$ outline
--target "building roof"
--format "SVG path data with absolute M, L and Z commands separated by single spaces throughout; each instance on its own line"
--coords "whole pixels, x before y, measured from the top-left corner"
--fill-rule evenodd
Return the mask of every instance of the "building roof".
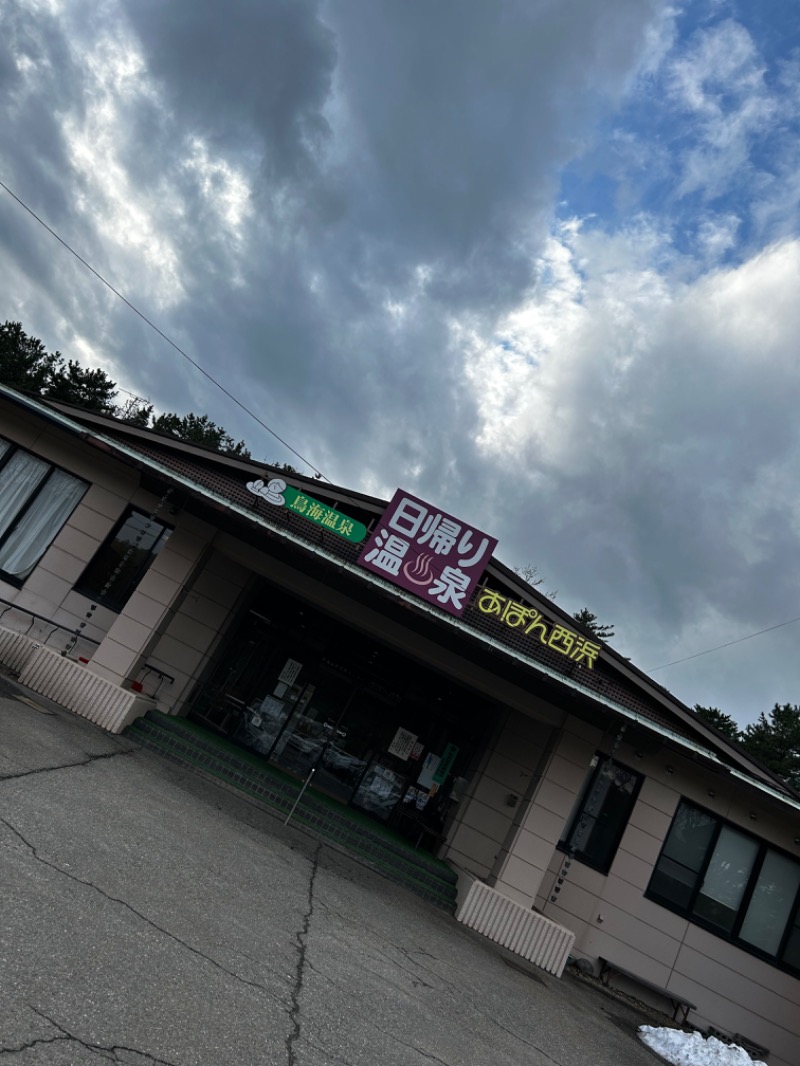
M 440 627 L 489 647 L 516 668 L 524 667 L 561 690 L 661 738 L 691 756 L 733 774 L 775 798 L 800 810 L 799 794 L 696 716 L 694 712 L 608 645 L 598 641 L 602 649 L 592 668 L 576 663 L 549 646 L 526 637 L 523 628 L 511 628 L 494 615 L 481 612 L 476 605 L 481 589 L 475 592 L 462 618 L 454 618 L 356 565 L 361 548 L 284 507 L 273 507 L 247 489 L 247 481 L 279 475 L 288 483 L 369 526 L 381 517 L 386 501 L 322 481 L 225 454 L 63 404 L 34 399 L 0 386 L 0 394 L 19 406 L 131 464 L 243 523 L 269 530 L 294 546 L 313 552 L 317 558 L 347 571 L 349 575 L 434 621 Z M 570 615 L 494 557 L 489 564 L 481 586 L 538 611 L 546 624 L 561 626 L 595 640 Z

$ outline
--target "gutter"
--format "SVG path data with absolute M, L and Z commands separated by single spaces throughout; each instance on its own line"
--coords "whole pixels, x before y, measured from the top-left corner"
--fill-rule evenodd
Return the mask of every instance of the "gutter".
M 536 662 L 481 633 L 471 629 L 459 619 L 448 616 L 443 620 L 468 637 L 494 649 L 533 670 L 591 700 L 616 714 L 665 739 L 693 754 L 702 756 L 722 771 L 800 812 L 800 799 L 795 799 L 725 763 L 712 751 L 664 726 L 659 725 L 636 712 L 600 694 L 594 693 L 572 679 L 558 673 L 548 666 Z M 359 580 L 389 593 L 396 599 L 402 600 L 414 609 L 423 611 L 441 623 L 443 617 L 436 609 L 377 576 L 331 554 L 325 549 L 302 540 L 289 531 L 272 526 L 262 517 L 177 473 L 121 443 L 94 432 L 92 438 L 159 473 L 163 476 L 206 498 L 226 510 L 258 525 L 304 551 L 311 552 Z
M 444 618 L 436 609 L 377 576 L 331 554 L 326 550 L 298 538 L 289 531 L 271 525 L 258 515 L 177 473 L 121 442 L 96 431 L 91 431 L 27 397 L 21 397 L 0 384 L 0 391 L 21 406 L 29 405 L 62 427 L 88 441 L 96 442 L 112 452 L 120 453 L 137 465 L 156 471 L 163 477 L 213 502 L 221 508 L 265 529 L 304 551 L 314 553 L 330 564 L 408 604 L 411 608 L 425 612 L 440 623 L 444 621 L 468 637 L 485 645 L 589 699 L 617 715 L 695 755 L 701 756 L 733 777 L 800 813 L 800 799 L 789 796 L 725 763 L 712 751 L 602 695 L 591 691 L 570 678 L 560 674 L 544 664 L 537 663 L 518 652 L 479 632 L 469 628 L 460 619 L 450 616 Z

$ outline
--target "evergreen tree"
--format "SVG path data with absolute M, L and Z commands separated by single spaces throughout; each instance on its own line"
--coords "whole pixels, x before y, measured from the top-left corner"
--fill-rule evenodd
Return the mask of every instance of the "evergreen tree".
M 48 353 L 42 341 L 27 335 L 18 322 L 6 321 L 0 328 L 0 382 L 19 391 L 32 393 L 54 401 L 72 404 L 87 410 L 116 417 L 132 425 L 156 430 L 242 458 L 251 458 L 243 441 L 235 442 L 225 429 L 218 426 L 205 415 L 167 413 L 153 420 L 153 405 L 140 397 L 132 397 L 120 407 L 116 405 L 117 387 L 104 370 L 83 368 L 76 360 L 65 361 L 60 352 Z
M 796 788 L 800 788 L 800 706 L 788 704 L 780 705 L 776 703 L 769 715 L 761 713 L 757 722 L 748 725 L 741 735 L 743 745 L 749 754 L 756 758 L 775 773 Z
M 600 623 L 596 615 L 586 607 L 572 615 L 583 627 L 589 630 L 597 637 L 601 640 L 607 641 L 613 638 L 615 632 L 612 624 L 606 624 Z
M 83 369 L 76 360 L 69 360 L 66 366 L 61 365 L 43 390 L 43 394 L 46 398 L 80 407 L 86 410 L 104 414 L 114 415 L 117 409 L 114 401 L 116 397 L 116 385 L 101 368 Z
M 4 385 L 19 391 L 42 395 L 63 363 L 63 358 L 59 352 L 49 354 L 41 341 L 26 334 L 19 322 L 6 321 L 0 327 L 0 380 Z
M 183 416 L 172 413 L 166 413 L 153 420 L 152 428 L 160 432 L 178 437 L 189 442 L 206 446 L 222 452 L 244 458 L 250 458 L 250 454 L 243 441 L 236 442 L 223 428 L 218 426 L 205 415 L 199 416 L 193 413 Z
M 738 725 L 732 717 L 726 714 L 719 709 L 714 707 L 704 707 L 700 705 L 695 705 L 694 710 L 697 715 L 707 723 L 732 740 L 740 740 L 740 730 Z

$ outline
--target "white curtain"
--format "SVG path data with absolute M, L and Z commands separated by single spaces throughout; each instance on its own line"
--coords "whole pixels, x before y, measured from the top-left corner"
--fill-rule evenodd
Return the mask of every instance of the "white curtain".
M 45 476 L 50 467 L 47 463 L 21 450 L 14 453 L 0 472 L 0 537 L 4 534 L 12 524 L 24 504 Z
M 52 474 L 17 526 L 0 549 L 0 569 L 21 580 L 27 577 L 52 541 L 87 488 L 85 483 L 59 470 L 53 470 Z M 23 453 L 16 453 L 26 459 L 32 459 L 36 463 L 41 462 Z M 3 497 L 0 510 L 4 509 L 5 501 Z M 42 464 L 47 470 L 47 464 Z
M 742 939 L 773 955 L 778 952 L 785 928 L 792 911 L 800 884 L 800 865 L 794 860 L 774 852 L 768 852 L 765 859 L 740 932 Z
M 707 870 L 701 891 L 701 895 L 716 901 L 733 912 L 738 908 L 743 896 L 760 846 L 752 839 L 742 835 L 727 827 L 723 827 Z

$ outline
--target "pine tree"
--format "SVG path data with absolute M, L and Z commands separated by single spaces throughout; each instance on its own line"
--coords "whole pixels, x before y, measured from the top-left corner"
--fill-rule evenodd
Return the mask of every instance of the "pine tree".
M 225 429 L 217 425 L 206 415 L 166 413 L 153 420 L 153 405 L 140 397 L 131 397 L 121 407 L 116 405 L 117 387 L 104 370 L 97 368 L 84 368 L 75 360 L 66 361 L 60 352 L 48 353 L 42 341 L 27 335 L 19 322 L 6 321 L 0 328 L 0 382 L 18 391 L 32 393 L 54 401 L 66 403 L 91 411 L 116 417 L 132 425 L 149 428 L 241 458 L 251 458 L 244 441 L 235 442 Z
M 192 412 L 183 417 L 171 412 L 156 417 L 152 424 L 152 428 L 160 432 L 178 437 L 189 442 L 206 446 L 222 452 L 242 458 L 250 458 L 250 454 L 243 441 L 236 442 L 223 428 L 218 426 L 205 415 L 198 416 Z
M 43 390 L 43 395 L 49 399 L 69 404 L 102 414 L 114 415 L 117 409 L 114 402 L 116 397 L 116 385 L 101 368 L 83 369 L 76 360 L 70 360 L 65 366 L 61 366 Z
M 741 734 L 742 743 L 747 751 L 779 776 L 795 787 L 800 788 L 800 706 L 788 704 L 780 705 L 776 703 L 768 715 L 761 713 L 756 723 L 749 724 Z
M 0 327 L 0 380 L 4 385 L 19 391 L 42 395 L 63 363 L 63 358 L 59 352 L 48 353 L 43 343 L 36 338 L 27 335 L 19 322 L 6 321 Z
M 600 623 L 597 616 L 586 607 L 572 615 L 583 627 L 589 630 L 597 637 L 601 640 L 607 641 L 613 638 L 615 632 L 612 624 L 606 624 Z
M 704 707 L 700 705 L 695 705 L 694 710 L 696 714 L 708 724 L 714 727 L 721 733 L 733 740 L 740 740 L 740 730 L 738 725 L 732 717 L 715 707 Z

